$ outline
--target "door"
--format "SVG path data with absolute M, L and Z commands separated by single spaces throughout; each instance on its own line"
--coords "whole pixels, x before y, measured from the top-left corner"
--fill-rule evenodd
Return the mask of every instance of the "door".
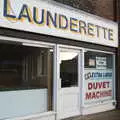
M 78 74 L 80 71 L 80 50 L 69 49 L 61 48 L 59 50 L 59 67 L 60 71 L 59 78 L 59 114 L 58 112 L 60 120 L 61 119 L 78 115 L 80 115 L 80 74 Z

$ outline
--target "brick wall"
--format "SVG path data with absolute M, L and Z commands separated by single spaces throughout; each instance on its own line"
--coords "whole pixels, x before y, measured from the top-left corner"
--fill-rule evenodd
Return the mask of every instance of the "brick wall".
M 118 22 L 119 26 L 118 30 L 119 28 L 119 46 L 117 54 L 117 70 L 116 70 L 118 74 L 117 77 L 117 82 L 116 80 L 117 85 L 116 83 L 117 91 L 116 89 L 117 94 L 116 98 L 117 96 L 117 107 L 120 108 L 120 0 L 117 0 L 116 9 L 116 21 Z
M 60 2 L 64 4 L 69 5 L 76 8 L 83 10 L 90 13 L 95 14 L 99 16 L 113 20 L 114 20 L 114 1 L 116 0 L 56 0 L 54 1 Z

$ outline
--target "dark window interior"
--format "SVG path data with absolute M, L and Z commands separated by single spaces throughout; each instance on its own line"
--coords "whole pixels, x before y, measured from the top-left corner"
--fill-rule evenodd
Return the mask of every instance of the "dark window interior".
M 19 45 L 5 44 L 0 44 L 0 89 L 3 88 L 3 89 L 8 88 L 17 89 L 36 88 L 48 88 L 48 79 L 52 79 L 52 60 L 53 52 L 50 52 L 50 49 L 46 48 L 31 47 Z
M 61 83 L 61 87 L 71 87 L 78 86 L 78 56 L 76 56 L 70 60 L 62 60 L 60 66 L 60 73 Z
M 113 58 L 111 54 L 109 54 L 98 52 L 94 52 L 88 51 L 86 52 L 85 53 L 85 68 L 96 68 L 96 57 L 102 57 L 106 58 L 106 64 L 107 66 L 106 65 L 107 69 L 112 68 L 113 68 Z M 91 65 L 90 67 L 89 62 L 90 59 L 94 61 L 95 61 L 95 65 Z
M 2 44 L 1 42 L 0 47 L 0 91 L 22 90 L 33 89 L 47 89 L 48 95 L 48 110 L 50 110 L 52 109 L 52 105 L 53 81 L 53 49 L 49 48 L 25 46 L 16 44 Z

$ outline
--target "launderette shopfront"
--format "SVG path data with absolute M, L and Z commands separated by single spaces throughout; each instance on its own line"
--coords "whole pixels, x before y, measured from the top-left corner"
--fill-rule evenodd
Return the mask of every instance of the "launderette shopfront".
M 5 119 L 13 120 L 19 119 L 50 120 L 57 120 L 78 115 L 83 115 L 106 111 L 108 110 L 115 109 L 116 105 L 115 92 L 115 57 L 116 49 L 118 46 L 118 25 L 113 22 L 66 6 L 50 1 L 49 2 L 40 0 L 0 0 L 0 119 L 4 120 Z

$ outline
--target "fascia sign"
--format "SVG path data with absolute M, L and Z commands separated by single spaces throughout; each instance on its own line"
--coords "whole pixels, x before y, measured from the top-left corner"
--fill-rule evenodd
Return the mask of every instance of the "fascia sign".
M 91 43 L 99 44 L 107 46 L 118 47 L 118 24 L 111 21 L 100 18 L 81 11 L 64 7 L 58 4 L 57 5 L 52 2 L 52 3 L 40 0 L 36 1 L 37 0 L 0 0 L 0 27 L 10 28 L 13 29 L 27 31 L 37 33 L 65 38 L 71 39 L 74 40 L 83 41 Z

